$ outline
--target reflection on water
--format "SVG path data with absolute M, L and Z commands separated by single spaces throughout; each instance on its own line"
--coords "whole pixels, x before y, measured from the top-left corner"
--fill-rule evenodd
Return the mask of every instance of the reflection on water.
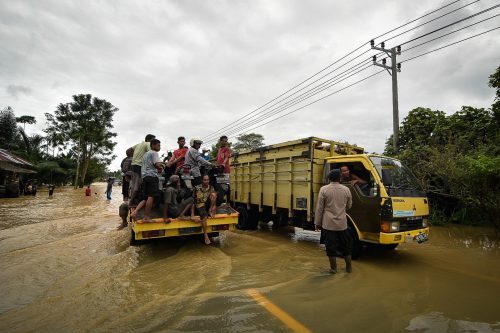
M 432 228 L 430 241 L 425 244 L 404 244 L 393 252 L 369 246 L 360 260 L 354 262 L 353 274 L 341 272 L 334 276 L 328 273 L 327 260 L 317 232 L 293 228 L 272 229 L 271 224 L 261 224 L 259 230 L 222 233 L 213 246 L 204 246 L 198 239 L 182 238 L 150 242 L 137 247 L 129 247 L 130 229 L 116 230 L 120 222 L 117 212 L 121 200 L 120 189 L 115 186 L 112 201 L 105 201 L 105 184 L 93 185 L 94 196 L 85 197 L 82 190 L 58 188 L 51 200 L 43 191 L 35 197 L 0 199 L 0 295 L 0 332 L 98 331 L 141 332 L 174 331 L 232 332 L 247 331 L 289 332 L 286 326 L 245 294 L 247 289 L 255 288 L 271 301 L 314 332 L 400 332 L 404 331 L 431 332 L 498 331 L 500 286 L 499 243 L 493 231 L 479 228 Z

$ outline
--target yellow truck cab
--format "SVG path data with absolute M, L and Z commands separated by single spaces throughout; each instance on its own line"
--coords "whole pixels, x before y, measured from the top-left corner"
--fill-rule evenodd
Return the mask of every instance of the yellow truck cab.
M 363 242 L 378 244 L 384 247 L 393 248 L 404 242 L 415 241 L 421 243 L 428 239 L 429 230 L 427 223 L 429 207 L 426 195 L 409 169 L 396 159 L 374 154 L 365 154 L 363 148 L 330 140 L 312 137 L 267 146 L 234 154 L 231 175 L 231 198 L 239 213 L 238 226 L 243 229 L 255 228 L 258 221 L 272 221 L 275 226 L 289 224 L 313 230 L 315 206 L 320 187 L 327 183 L 327 176 L 330 170 L 347 166 L 353 174 L 366 181 L 363 185 L 344 184 L 350 188 L 353 200 L 353 206 L 348 212 L 348 222 L 350 230 L 355 241 L 354 256 L 358 256 Z
M 139 213 L 137 219 L 131 221 L 131 245 L 136 245 L 145 240 L 152 239 L 198 235 L 203 233 L 201 223 L 196 221 L 176 219 L 171 219 L 171 223 L 164 223 L 162 218 L 160 209 L 156 209 L 152 211 L 152 222 L 144 222 L 142 219 L 142 213 Z M 218 236 L 221 231 L 235 230 L 238 222 L 238 213 L 230 207 L 217 207 L 217 211 L 214 218 L 208 218 L 207 223 L 209 236 L 214 237 Z

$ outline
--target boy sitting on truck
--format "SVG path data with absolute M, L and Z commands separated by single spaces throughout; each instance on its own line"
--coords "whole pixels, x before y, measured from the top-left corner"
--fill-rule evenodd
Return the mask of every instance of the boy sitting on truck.
M 191 208 L 193 201 L 193 197 L 183 199 L 179 204 L 178 199 L 180 187 L 180 177 L 177 175 L 173 175 L 169 178 L 165 192 L 164 202 L 163 209 L 163 215 L 164 223 L 169 223 L 171 218 L 187 219 L 185 215 Z
M 194 220 L 195 212 L 200 216 L 200 222 L 202 223 L 204 235 L 204 240 L 206 245 L 210 245 L 211 242 L 208 236 L 207 229 L 207 220 L 208 216 L 215 217 L 216 207 L 216 202 L 217 196 L 215 191 L 213 187 L 209 183 L 209 176 L 205 174 L 202 178 L 202 184 L 195 186 L 194 191 L 194 204 L 191 209 L 191 219 Z

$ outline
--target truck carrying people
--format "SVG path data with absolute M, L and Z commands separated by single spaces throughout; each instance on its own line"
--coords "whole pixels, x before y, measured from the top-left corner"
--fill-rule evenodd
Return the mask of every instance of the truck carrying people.
M 119 228 L 125 227 L 128 210 L 130 210 L 132 244 L 148 239 L 183 236 L 202 234 L 206 245 L 211 245 L 211 237 L 218 236 L 219 232 L 227 230 L 235 230 L 238 220 L 238 213 L 230 207 L 229 202 L 222 203 L 219 187 L 216 180 L 219 167 L 207 161 L 197 153 L 203 141 L 196 139 L 191 139 L 189 150 L 182 146 L 186 140 L 182 137 L 178 137 L 179 149 L 167 163 L 162 162 L 158 154 L 161 143 L 152 135 L 148 135 L 144 143 L 140 143 L 133 148 L 141 148 L 140 157 L 134 152 L 135 162 L 133 171 L 128 171 L 125 177 L 130 178 L 135 177 L 130 186 L 131 198 L 128 203 L 120 205 L 120 215 L 123 221 Z M 175 166 L 175 174 L 169 176 L 168 182 L 165 182 L 166 170 L 172 170 L 171 166 Z M 207 175 L 199 171 L 202 166 L 206 169 L 213 169 Z
M 341 183 L 348 187 L 352 195 L 352 207 L 347 212 L 349 231 L 354 241 L 352 257 L 357 257 L 364 243 L 377 244 L 382 247 L 392 249 L 405 242 L 425 242 L 428 238 L 429 230 L 428 225 L 429 205 L 426 195 L 409 169 L 396 159 L 376 154 L 366 154 L 363 148 L 330 140 L 310 137 L 245 151 L 234 154 L 231 166 L 230 183 L 231 199 L 239 214 L 238 228 L 251 229 L 256 228 L 258 221 L 272 221 L 275 227 L 289 224 L 312 230 L 317 199 L 320 187 L 328 183 L 328 175 L 332 169 L 339 169 L 341 173 Z

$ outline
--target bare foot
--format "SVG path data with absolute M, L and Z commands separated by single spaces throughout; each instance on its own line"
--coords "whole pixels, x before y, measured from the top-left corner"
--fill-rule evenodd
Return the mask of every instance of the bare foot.
M 205 236 L 205 240 L 203 241 L 205 241 L 205 245 L 210 245 L 211 243 L 211 241 L 209 237 Z
M 176 219 L 183 220 L 190 220 L 191 218 L 187 216 L 182 215 L 180 216 Z
M 148 217 L 144 217 L 142 220 L 143 223 L 150 223 L 154 221 L 152 219 Z
M 165 223 L 170 223 L 171 221 L 171 219 L 169 218 L 164 218 L 163 221 Z

